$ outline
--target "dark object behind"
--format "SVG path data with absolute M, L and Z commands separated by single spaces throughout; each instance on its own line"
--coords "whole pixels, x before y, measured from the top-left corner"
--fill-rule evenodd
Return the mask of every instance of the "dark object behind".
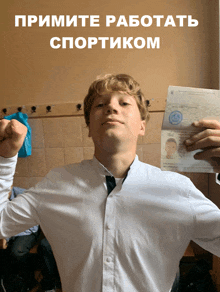
M 179 280 L 179 284 L 176 283 L 171 292 L 217 292 L 217 290 L 214 284 L 211 276 L 209 272 L 211 268 L 209 263 L 205 260 L 204 261 L 203 259 L 196 262 L 195 266 L 190 269 L 189 272 L 184 275 L 180 275 Z

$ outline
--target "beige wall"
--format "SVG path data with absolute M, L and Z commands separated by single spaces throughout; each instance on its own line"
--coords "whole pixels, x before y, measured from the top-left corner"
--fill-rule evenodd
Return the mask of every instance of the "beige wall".
M 161 0 L 144 0 L 130 1 L 120 0 L 104 1 L 98 0 L 77 2 L 68 0 L 48 0 L 28 1 L 22 0 L 20 1 L 4 1 L 1 18 L 3 22 L 1 26 L 3 43 L 1 47 L 1 56 L 3 64 L 1 80 L 2 84 L 1 101 L 2 108 L 12 105 L 24 105 L 66 102 L 75 102 L 82 101 L 89 85 L 97 75 L 105 73 L 128 73 L 135 77 L 141 84 L 148 99 L 161 99 L 165 100 L 168 86 L 173 85 L 212 88 L 218 88 L 218 0 L 172 0 L 167 1 Z M 67 49 L 53 50 L 49 45 L 50 37 L 61 36 L 71 37 L 106 36 L 161 37 L 161 49 L 125 49 L 102 49 L 98 46 L 91 50 Z M 121 15 L 162 15 L 190 15 L 199 20 L 199 27 L 157 27 L 153 25 L 147 28 L 142 26 L 135 28 L 114 27 L 106 28 L 104 21 L 106 14 Z M 36 25 L 32 27 L 14 27 L 14 15 L 32 15 L 59 15 L 96 14 L 100 15 L 100 27 L 78 27 L 74 28 L 40 27 Z M 163 101 L 160 109 L 164 108 Z

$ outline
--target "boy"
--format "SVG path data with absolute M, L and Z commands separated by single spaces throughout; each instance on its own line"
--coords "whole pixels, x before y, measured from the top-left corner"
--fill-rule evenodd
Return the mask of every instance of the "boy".
M 26 132 L 24 126 L 15 121 L 1 121 L 0 134 L 2 141 L 0 146 L 1 164 L 1 189 L 0 193 L 1 211 L 0 237 L 8 237 L 38 223 L 52 247 L 58 266 L 64 292 L 80 291 L 85 292 L 108 292 L 112 291 L 129 292 L 139 291 L 156 292 L 168 292 L 171 288 L 182 256 L 190 241 L 193 240 L 209 251 L 220 257 L 220 210 L 197 190 L 187 177 L 174 173 L 164 171 L 139 161 L 136 155 L 137 136 L 144 135 L 148 113 L 139 84 L 130 76 L 123 74 L 118 75 L 107 75 L 93 82 L 84 101 L 85 119 L 95 146 L 95 151 L 93 160 L 58 168 L 50 172 L 43 181 L 11 202 L 7 202 L 7 193 L 12 183 L 16 160 L 16 155 L 23 142 Z M 210 137 L 215 136 L 214 154 L 208 150 L 196 156 L 219 156 L 219 131 L 220 127 L 219 122 L 201 121 L 194 126 L 206 126 L 215 125 L 212 131 L 203 131 L 186 142 L 190 150 L 196 147 L 203 148 L 212 145 L 213 141 Z

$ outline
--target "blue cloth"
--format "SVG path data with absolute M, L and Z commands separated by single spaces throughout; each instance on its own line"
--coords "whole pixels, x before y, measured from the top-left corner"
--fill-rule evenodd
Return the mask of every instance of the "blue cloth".
M 5 116 L 4 119 L 10 120 L 15 119 L 17 120 L 26 126 L 28 130 L 23 144 L 20 150 L 19 149 L 18 157 L 26 157 L 31 155 L 32 146 L 31 145 L 31 128 L 27 122 L 28 118 L 27 114 L 24 114 L 20 112 L 18 112 L 8 116 Z

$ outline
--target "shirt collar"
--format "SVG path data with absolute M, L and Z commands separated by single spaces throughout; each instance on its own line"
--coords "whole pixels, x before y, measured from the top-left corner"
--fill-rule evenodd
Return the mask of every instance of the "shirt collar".
M 101 175 L 105 175 L 104 176 L 108 175 L 113 176 L 113 175 L 104 165 L 99 162 L 95 156 L 93 156 L 92 163 L 97 172 Z M 129 171 L 128 169 L 128 173 L 126 177 L 139 165 L 139 160 L 137 155 L 136 155 L 134 160 L 130 166 Z

